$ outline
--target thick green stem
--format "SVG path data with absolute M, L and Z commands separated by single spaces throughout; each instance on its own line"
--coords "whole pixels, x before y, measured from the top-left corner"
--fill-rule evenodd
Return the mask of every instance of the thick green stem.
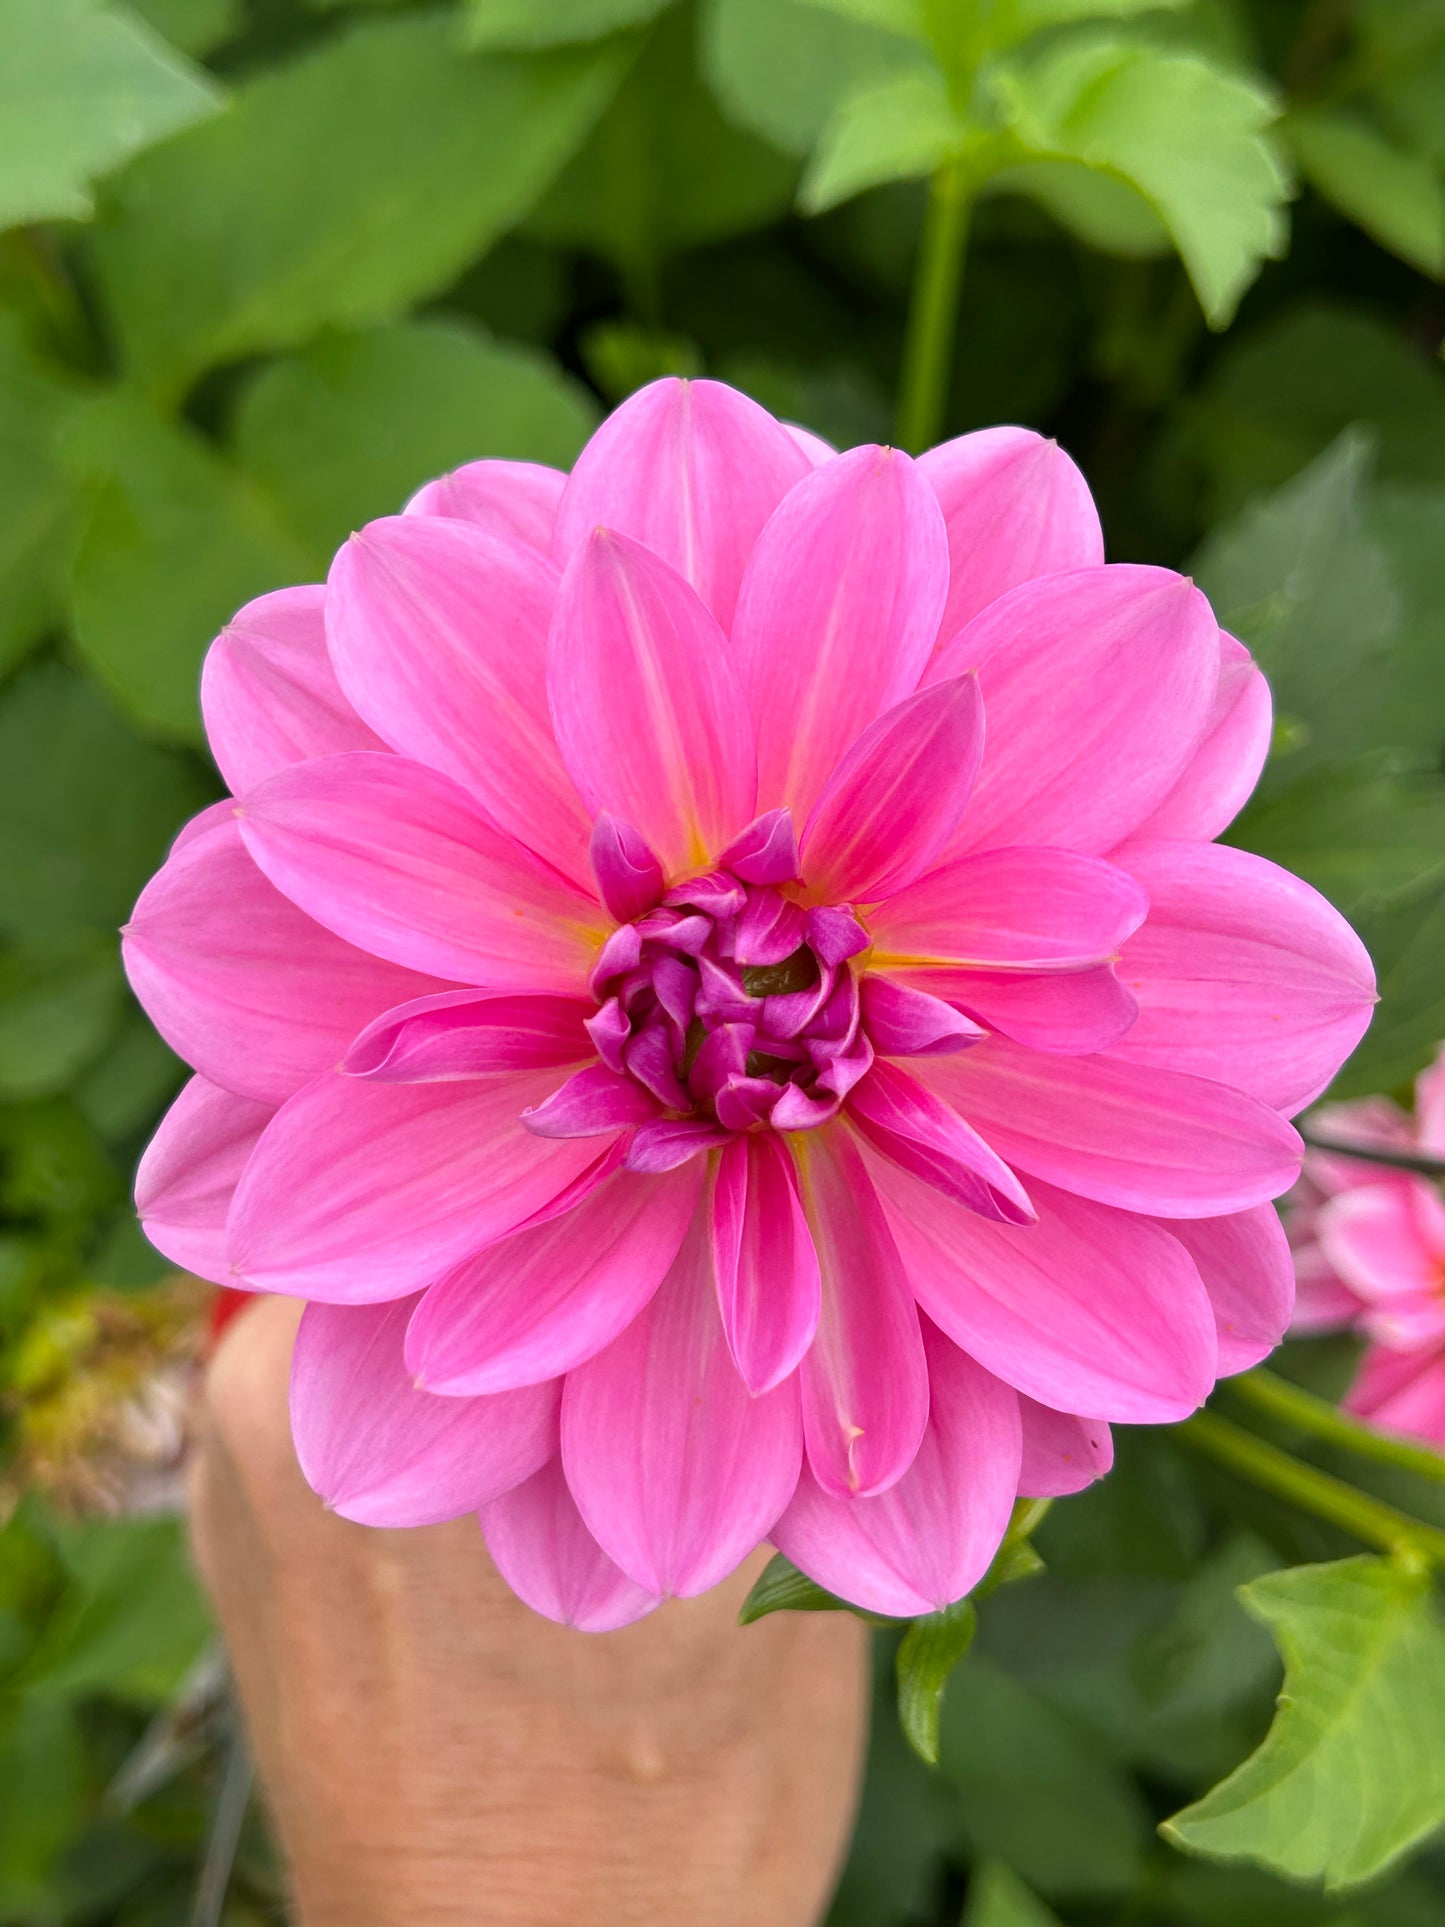
M 1225 1390 L 1286 1424 L 1368 1460 L 1398 1468 L 1445 1485 L 1445 1458 L 1430 1447 L 1392 1434 L 1380 1432 L 1345 1413 L 1327 1401 L 1261 1368 L 1226 1381 Z
M 1349 1532 L 1363 1542 L 1387 1552 L 1412 1555 L 1434 1568 L 1445 1567 L 1445 1533 L 1428 1525 L 1302 1461 L 1212 1413 L 1201 1411 L 1175 1428 L 1186 1443 L 1260 1487 Z
M 959 165 L 950 162 L 932 178 L 915 275 L 904 347 L 896 433 L 900 447 L 917 454 L 938 440 L 944 424 L 957 323 L 971 196 Z

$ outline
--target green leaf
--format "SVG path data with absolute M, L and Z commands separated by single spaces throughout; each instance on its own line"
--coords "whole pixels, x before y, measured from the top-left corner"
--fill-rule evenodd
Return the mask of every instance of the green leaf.
M 1269 1575 L 1240 1590 L 1245 1607 L 1271 1631 L 1285 1660 L 1286 1676 L 1276 1719 L 1260 1749 L 1217 1788 L 1164 1824 L 1162 1831 L 1174 1845 L 1219 1859 L 1245 1858 L 1294 1879 L 1322 1879 L 1329 1892 L 1351 1887 L 1378 1874 L 1445 1820 L 1445 1640 L 1425 1576 L 1369 1556 Z
M 929 1765 L 937 1765 L 943 1693 L 950 1676 L 972 1643 L 977 1624 L 977 1612 L 971 1601 L 965 1598 L 936 1613 L 915 1619 L 899 1645 L 896 1662 L 899 1720 L 904 1733 L 916 1753 Z
M 788 209 L 795 181 L 794 165 L 757 139 L 729 125 L 695 72 L 692 13 L 683 10 L 661 18 L 607 113 L 529 219 L 527 233 L 556 246 L 582 249 L 611 261 L 646 288 L 655 276 L 659 257 L 671 251 L 717 241 L 771 221 Z
M 592 324 L 579 336 L 578 349 L 590 380 L 610 402 L 617 403 L 654 380 L 672 375 L 691 379 L 704 373 L 701 351 L 691 337 L 648 329 L 628 321 L 608 320 Z
M 123 8 L 103 5 L 100 0 L 7 0 L 0 12 L 0 227 L 56 218 L 86 219 L 94 209 L 90 184 L 142 147 L 215 113 L 221 100 L 218 88 Z
M 1196 57 L 1158 52 L 1144 43 L 1089 35 L 1049 47 L 1001 73 L 996 84 L 1015 136 L 1031 155 L 1075 160 L 1118 177 L 1138 190 L 1152 205 L 1173 237 L 1211 326 L 1224 327 L 1264 260 L 1283 253 L 1287 231 L 1282 209 L 1288 190 L 1286 173 L 1265 131 L 1277 115 L 1273 101 L 1257 86 Z
M 72 1096 L 77 1109 L 100 1138 L 110 1144 L 124 1142 L 149 1126 L 183 1082 L 187 1069 L 158 1036 L 150 1022 L 134 1008 L 116 1037 L 73 1087 Z
M 597 419 L 594 400 L 539 349 L 496 342 L 475 326 L 459 320 L 435 319 L 386 326 L 363 333 L 324 336 L 302 354 L 271 363 L 245 390 L 232 437 L 236 460 L 316 554 L 326 557 L 355 529 L 376 516 L 394 513 L 423 482 L 468 460 L 498 456 L 569 467 Z
M 831 18 L 809 0 L 711 0 L 705 11 L 700 56 L 703 72 L 728 117 L 789 153 L 806 157 L 836 111 L 848 97 L 897 73 L 928 71 L 928 55 L 914 42 L 848 17 Z
M 1138 190 L 1125 181 L 1075 161 L 1043 160 L 1012 165 L 992 175 L 987 184 L 988 193 L 1024 193 L 1091 247 L 1125 258 L 1153 258 L 1171 251 L 1171 237 L 1159 215 Z
M 0 1784 L 6 1796 L 0 1803 L 0 1917 L 16 1922 L 53 1921 L 54 1865 L 82 1822 L 86 1792 L 86 1765 L 83 1739 L 71 1707 L 35 1696 L 0 1696 Z
M 1035 1896 L 1006 1864 L 997 1860 L 988 1860 L 979 1865 L 972 1874 L 961 1927 L 1059 1927 L 1056 1916 Z
M 1384 556 L 1390 571 L 1398 607 L 1396 634 L 1391 649 L 1390 689 L 1384 694 L 1376 727 L 1379 741 L 1403 747 L 1433 767 L 1445 769 L 1445 487 L 1377 483 L 1363 506 L 1363 530 Z
M 1046 29 L 1108 18 L 1123 18 L 1142 13 L 1152 13 L 1188 7 L 1192 0 L 1004 0 L 994 10 L 994 19 L 987 28 L 990 45 L 1000 48 Z
M 1369 1030 L 1330 1092 L 1337 1097 L 1366 1096 L 1405 1084 L 1434 1059 L 1445 1030 L 1445 977 L 1439 962 L 1445 951 L 1445 881 L 1436 881 L 1432 887 L 1359 916 L 1358 929 L 1376 963 L 1381 1001 Z M 1436 853 L 1445 847 L 1445 829 L 1437 828 Z
M 97 1214 L 116 1205 L 123 1194 L 121 1176 L 72 1104 L 62 1098 L 0 1107 L 0 1210 L 22 1219 L 38 1218 L 47 1227 L 66 1236 L 87 1228 Z
M 61 454 L 64 431 L 81 391 L 58 371 L 45 365 L 29 351 L 13 318 L 0 315 L 0 675 L 8 671 L 60 615 L 65 573 L 80 511 L 80 493 L 75 476 Z
M 82 933 L 0 952 L 0 1100 L 44 1096 L 63 1090 L 108 1041 L 118 1025 L 125 992 L 113 939 Z
M 935 71 L 905 72 L 891 80 L 849 96 L 831 120 L 806 171 L 798 199 L 803 211 L 817 214 L 871 187 L 892 181 L 925 177 L 961 152 L 967 130 L 955 117 L 941 76 Z
M 672 0 L 544 0 L 464 0 L 467 43 L 485 49 L 526 50 L 595 40 L 619 30 L 646 23 L 672 4 Z
M 77 427 L 70 444 L 73 460 L 97 478 L 94 505 L 75 559 L 70 588 L 70 615 L 80 652 L 100 680 L 139 722 L 168 736 L 202 742 L 197 694 L 201 660 L 210 641 L 240 605 L 265 591 L 318 577 L 327 552 L 314 551 L 288 532 L 255 485 L 223 461 L 191 428 L 163 420 L 138 394 L 117 391 L 97 404 Z
M 1425 273 L 1438 278 L 1445 274 L 1445 179 L 1434 161 L 1389 140 L 1361 116 L 1346 111 L 1314 110 L 1291 114 L 1284 129 L 1305 176 L 1337 210 L 1356 223 L 1385 247 Z
M 137 740 L 90 682 L 54 661 L 44 660 L 27 669 L 0 693 L 0 933 L 20 940 L 85 929 L 111 933 L 124 918 L 181 823 L 216 794 L 192 758 Z
M 131 9 L 165 40 L 188 55 L 199 58 L 238 34 L 245 24 L 243 0 L 131 0 Z
M 254 351 L 298 346 L 323 326 L 374 324 L 440 287 L 525 213 L 586 132 L 618 81 L 622 57 L 611 47 L 527 57 L 464 56 L 456 47 L 451 16 L 424 14 L 363 22 L 239 88 L 231 112 L 136 162 L 118 180 L 96 235 L 97 266 L 124 354 L 145 385 L 175 394 L 207 367 Z
M 750 1591 L 739 1612 L 739 1626 L 747 1626 L 777 1611 L 847 1611 L 876 1624 L 896 1623 L 868 1613 L 829 1593 L 801 1572 L 781 1554 L 774 1555 Z

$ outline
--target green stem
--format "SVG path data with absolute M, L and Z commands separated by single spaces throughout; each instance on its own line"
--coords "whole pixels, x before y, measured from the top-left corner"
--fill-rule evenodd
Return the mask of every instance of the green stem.
M 1189 1445 L 1255 1484 L 1336 1525 L 1364 1542 L 1387 1552 L 1411 1554 L 1432 1567 L 1445 1567 L 1445 1533 L 1298 1459 L 1212 1413 L 1200 1412 L 1182 1423 L 1176 1430 Z
M 1226 1381 L 1226 1390 L 1284 1423 L 1363 1458 L 1401 1469 L 1445 1485 L 1445 1457 L 1423 1444 L 1377 1430 L 1343 1412 L 1329 1402 L 1264 1369 L 1257 1369 Z
M 948 163 L 932 178 L 914 281 L 904 347 L 896 434 L 900 447 L 916 454 L 939 439 L 944 423 L 955 340 L 971 199 L 963 174 L 957 163 Z
M 1306 1144 L 1319 1151 L 1434 1177 L 1445 1176 L 1445 1159 L 1385 1147 L 1369 1146 L 1338 1140 L 1305 1126 L 1300 1133 Z

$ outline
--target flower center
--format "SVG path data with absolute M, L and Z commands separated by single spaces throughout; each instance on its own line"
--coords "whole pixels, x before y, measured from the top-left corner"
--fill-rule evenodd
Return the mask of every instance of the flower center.
M 711 1118 L 730 1131 L 765 1125 L 788 1131 L 826 1123 L 872 1062 L 873 1051 L 861 1024 L 858 982 L 847 960 L 866 949 L 869 937 L 847 907 L 804 907 L 776 887 L 745 882 L 719 869 L 671 888 L 657 906 L 612 933 L 591 979 L 600 1007 L 587 1026 L 603 1063 L 640 1084 L 674 1114 Z

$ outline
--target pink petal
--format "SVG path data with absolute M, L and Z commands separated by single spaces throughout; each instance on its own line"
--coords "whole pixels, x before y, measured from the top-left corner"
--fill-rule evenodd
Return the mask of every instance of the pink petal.
M 200 1075 L 187 1082 L 165 1115 L 140 1162 L 135 1181 L 136 1208 L 147 1238 L 161 1253 L 183 1269 L 217 1283 L 235 1283 L 225 1248 L 226 1218 L 237 1183 L 272 1113 L 272 1107 L 219 1088 Z
M 455 1083 L 396 1085 L 335 1075 L 318 1079 L 287 1102 L 268 1126 L 235 1195 L 228 1229 L 230 1257 L 237 1273 L 260 1288 L 336 1303 L 362 1303 L 400 1297 L 429 1284 L 461 1259 L 510 1231 L 546 1205 L 598 1158 L 595 1141 L 546 1143 L 527 1131 L 520 1114 L 555 1081 L 556 1071 L 542 1070 Z
M 548 1094 L 544 1101 L 523 1114 L 527 1128 L 541 1138 L 576 1139 L 619 1130 L 655 1119 L 660 1108 L 656 1099 L 633 1078 L 615 1073 L 598 1063 L 584 1067 Z
M 837 452 L 834 446 L 812 431 L 796 423 L 786 422 L 781 424 L 808 458 L 811 465 L 815 467 L 832 458 Z
M 1293 1114 L 1320 1095 L 1363 1035 L 1375 1004 L 1375 976 L 1368 952 L 1340 913 L 1309 885 L 1259 856 L 1223 845 L 1172 841 L 1130 841 L 1113 858 L 1140 882 L 1150 899 L 1149 917 L 1125 945 L 1119 973 L 1139 1001 L 1139 1019 L 1115 1052 L 1123 1060 L 1193 1072 L 1249 1092 L 1277 1109 Z
M 1445 1208 L 1425 1184 L 1406 1186 L 1385 1182 L 1364 1185 L 1336 1196 L 1321 1209 L 1317 1222 L 1320 1247 L 1333 1270 L 1363 1299 L 1378 1304 L 1413 1295 L 1427 1296 L 1439 1290 L 1444 1255 L 1440 1227 Z
M 448 517 L 472 523 L 492 535 L 524 543 L 545 555 L 550 552 L 553 528 L 567 477 L 564 472 L 536 463 L 487 458 L 467 464 L 423 486 L 406 504 L 404 514 Z
M 498 1072 L 574 1064 L 590 1056 L 592 1047 L 584 1025 L 593 1008 L 582 999 L 458 990 L 413 1000 L 387 1011 L 361 1032 L 347 1053 L 342 1067 L 349 1075 L 396 1083 L 435 1081 L 473 1077 Z
M 559 1387 L 553 1382 L 484 1398 L 441 1398 L 414 1386 L 403 1359 L 403 1340 L 416 1298 L 366 1305 L 308 1304 L 297 1335 L 291 1375 L 291 1427 L 301 1469 L 314 1490 L 341 1516 L 372 1527 L 420 1526 L 460 1517 L 531 1477 L 556 1451 Z
M 863 1025 L 877 1053 L 890 1056 L 937 1055 L 967 1047 L 985 1035 L 985 1031 L 940 998 L 886 976 L 870 974 L 860 980 L 860 997 Z
M 394 750 L 460 783 L 503 830 L 550 861 L 573 882 L 591 890 L 586 844 L 590 827 L 553 741 L 546 686 L 547 634 L 557 590 L 556 570 L 537 550 L 459 522 L 413 515 L 374 521 L 339 550 L 328 578 L 326 626 L 336 674 L 357 710 Z
M 381 1011 L 434 989 L 437 981 L 381 960 L 345 942 L 302 912 L 266 879 L 247 852 L 233 811 L 172 855 L 145 888 L 123 933 L 122 951 L 131 986 L 158 1030 L 179 1054 L 227 1089 L 277 1105 L 311 1078 L 336 1066 L 355 1036 Z
M 604 811 L 594 823 L 590 841 L 590 864 L 604 906 L 618 923 L 630 922 L 655 906 L 663 895 L 665 880 L 661 863 L 644 838 L 629 824 L 615 820 Z
M 1086 970 L 1030 976 L 1014 972 L 921 972 L 916 980 L 953 999 L 970 1016 L 1021 1045 L 1044 1052 L 1065 1055 L 1088 1055 L 1115 1045 L 1129 1033 L 1137 1017 L 1137 1003 L 1112 965 L 1099 965 Z
M 702 1152 L 718 1148 L 731 1141 L 732 1133 L 703 1119 L 673 1119 L 659 1117 L 639 1125 L 634 1132 L 625 1157 L 626 1169 L 646 1174 L 656 1174 L 674 1169 Z
M 463 1261 L 425 1292 L 406 1339 L 407 1365 L 417 1382 L 438 1393 L 470 1396 L 536 1383 L 571 1370 L 610 1344 L 644 1307 L 674 1261 L 697 1205 L 702 1173 L 696 1165 L 659 1178 L 617 1172 L 568 1213 L 521 1230 Z
M 881 1154 L 960 1203 L 990 1219 L 1012 1224 L 1031 1223 L 1035 1214 L 1026 1191 L 1004 1161 L 942 1098 L 895 1065 L 880 1061 L 851 1092 L 847 1112 L 860 1134 Z
M 965 1054 L 918 1061 L 919 1075 L 965 1117 L 1009 1164 L 1080 1195 L 1124 1208 L 1170 1218 L 1229 1214 L 1280 1196 L 1298 1176 L 1303 1146 L 1290 1124 L 1258 1100 L 1193 1075 L 1123 1062 L 1112 1053 L 1083 1057 L 1045 1056 L 999 1037 L 992 1037 Z
M 918 1450 L 928 1413 L 927 1369 L 917 1317 L 906 1273 L 871 1181 L 851 1136 L 832 1125 L 795 1140 L 804 1203 L 820 1267 L 822 1299 L 818 1332 L 801 1366 L 803 1418 L 809 1465 L 824 1490 L 843 1497 L 881 1492 L 901 1478 Z
M 599 527 L 578 547 L 562 583 L 549 645 L 548 683 L 558 746 L 582 799 L 594 815 L 603 810 L 631 824 L 673 874 L 703 868 L 755 815 L 756 767 L 750 718 L 727 638 L 698 596 L 674 570 L 628 537 Z
M 719 1582 L 768 1534 L 796 1487 L 802 1451 L 797 1389 L 791 1381 L 754 1399 L 745 1388 L 730 1358 L 717 1308 L 706 1210 L 700 1208 L 668 1276 L 642 1312 L 610 1347 L 567 1376 L 563 1395 L 562 1450 L 567 1479 L 588 1529 L 618 1565 L 649 1592 L 692 1596 Z
M 1273 709 L 1270 687 L 1241 642 L 1221 631 L 1219 681 L 1214 704 L 1201 742 L 1172 789 L 1134 833 L 1140 836 L 1212 840 L 1228 826 L 1254 789 L 1269 751 L 1273 730 Z
M 818 1261 L 802 1208 L 794 1165 L 785 1143 L 775 1132 L 731 1136 L 718 1161 L 712 1198 L 711 1236 L 722 1323 L 731 1355 L 748 1390 L 755 1395 L 769 1391 L 792 1373 L 811 1344 L 818 1323 L 821 1292 Z
M 952 836 L 970 796 L 983 753 L 984 718 L 976 677 L 964 676 L 915 692 L 871 724 L 847 751 L 827 781 L 804 830 L 800 852 L 811 895 L 819 899 L 870 902 L 893 895 L 927 871 Z
M 913 462 L 899 451 L 862 446 L 818 467 L 786 497 L 759 537 L 742 585 L 733 635 L 757 722 L 760 800 L 765 808 L 787 803 L 803 823 L 838 761 L 868 725 L 915 689 L 936 637 L 947 586 L 947 550 L 941 512 Z
M 881 905 L 870 916 L 874 968 L 888 971 L 962 965 L 991 970 L 1047 971 L 1077 970 L 1116 959 L 1126 938 L 1145 920 L 1149 901 L 1139 883 L 1115 865 L 1062 848 L 999 848 L 952 860 Z
M 1021 427 L 999 427 L 966 434 L 932 449 L 919 458 L 919 469 L 937 494 L 947 528 L 951 567 L 950 590 L 940 633 L 947 639 L 1007 590 L 1038 576 L 1100 565 L 1104 559 L 1103 535 L 1088 486 L 1075 464 L 1055 443 Z
M 913 1290 L 927 1315 L 989 1371 L 1040 1403 L 1115 1422 L 1167 1424 L 1200 1406 L 1215 1382 L 1217 1353 L 1214 1313 L 1194 1263 L 1181 1244 L 1160 1227 L 1038 1184 L 1032 1187 L 1038 1222 L 1021 1228 L 987 1222 L 906 1174 L 872 1157 L 870 1167 Z
M 1070 1495 L 1085 1488 L 1112 1468 L 1114 1454 L 1112 1437 L 1107 1423 L 1060 1412 L 1021 1395 L 1019 1401 L 1023 1435 L 1022 1463 L 1019 1482 L 1019 1496 L 1040 1498 Z
M 489 1553 L 505 1581 L 525 1604 L 549 1619 L 584 1632 L 610 1632 L 640 1619 L 662 1602 L 660 1596 L 640 1588 L 611 1561 L 588 1532 L 570 1492 L 558 1456 L 532 1478 L 482 1509 L 480 1522 Z
M 632 395 L 599 427 L 578 458 L 560 505 L 552 552 L 563 565 L 600 525 L 639 541 L 687 580 L 725 629 L 730 626 L 744 568 L 761 528 L 785 493 L 809 471 L 810 459 L 781 424 L 745 396 L 719 383 L 666 378 Z
M 1167 570 L 1135 565 L 1110 565 L 1026 582 L 992 604 L 940 651 L 928 674 L 933 681 L 978 669 L 988 723 L 988 743 L 975 792 L 955 846 L 961 850 L 1039 843 L 1103 855 L 1151 815 L 1173 788 L 1197 749 L 1211 717 L 1219 675 L 1218 631 L 1207 600 L 1186 579 Z
M 1344 1403 L 1346 1410 L 1388 1431 L 1419 1437 L 1445 1451 L 1445 1347 L 1413 1352 L 1399 1352 L 1376 1345 L 1366 1353 L 1359 1376 Z
M 870 1611 L 901 1617 L 928 1614 L 964 1597 L 985 1574 L 1008 1527 L 1020 1474 L 1021 1430 L 1017 1396 L 934 1329 L 923 1326 L 931 1391 L 928 1423 L 913 1464 L 887 1492 L 865 1498 L 831 1496 L 806 1471 L 792 1503 L 772 1534 L 780 1550 L 819 1584 Z
M 1415 1095 L 1416 1128 L 1418 1148 L 1425 1154 L 1440 1157 L 1445 1156 L 1445 1045 L 1438 1051 L 1435 1061 L 1417 1077 Z
M 338 682 L 327 651 L 324 615 L 326 590 L 318 585 L 276 591 L 254 600 L 240 610 L 209 649 L 201 675 L 201 703 L 210 749 L 230 790 L 239 795 L 291 763 L 352 750 L 381 750 L 386 746 L 351 708 Z
M 1227 1216 L 1189 1220 L 1169 1219 L 1162 1224 L 1192 1256 L 1214 1309 L 1218 1333 L 1220 1376 L 1225 1376 L 1254 1367 L 1281 1342 L 1290 1324 L 1295 1298 L 1295 1274 L 1289 1245 L 1275 1207 L 1268 1204 Z
M 603 930 L 600 909 L 497 828 L 452 780 L 398 756 L 358 755 L 322 759 L 284 771 L 248 795 L 241 820 L 242 838 L 264 874 L 303 911 L 348 941 L 401 965 L 471 984 L 572 994 L 583 986 Z

